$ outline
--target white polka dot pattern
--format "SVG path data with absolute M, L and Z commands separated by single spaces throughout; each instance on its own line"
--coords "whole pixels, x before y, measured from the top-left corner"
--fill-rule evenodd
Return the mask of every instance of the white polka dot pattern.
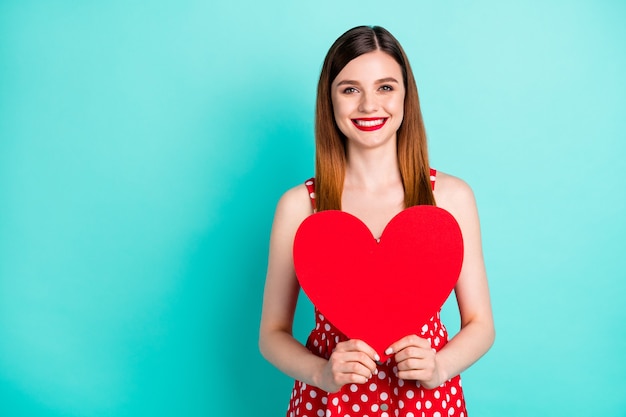
M 398 379 L 397 374 L 397 367 L 393 358 L 389 358 L 386 362 L 378 365 L 378 375 L 365 384 L 347 384 L 337 393 L 329 393 L 296 380 L 291 395 L 287 416 L 300 417 L 366 417 L 425 417 L 466 416 L 465 402 L 459 375 L 432 390 L 425 389 L 415 381 Z M 316 324 L 306 343 L 307 348 L 317 356 L 328 358 L 337 344 L 348 339 L 319 312 L 315 311 Z M 418 336 L 429 339 L 434 349 L 438 351 L 447 343 L 448 337 L 447 331 L 441 322 L 439 311 L 429 321 L 420 326 L 416 326 Z M 315 208 L 314 179 L 305 182 Z M 431 181 L 434 189 L 436 171 L 431 170 Z
M 402 417 L 417 416 L 432 417 L 437 416 L 441 417 L 466 415 L 465 402 L 459 376 L 448 381 L 436 389 L 430 390 L 423 388 L 415 381 L 398 379 L 396 375 L 397 367 L 393 358 L 389 358 L 386 362 L 378 366 L 378 375 L 365 384 L 347 384 L 337 393 L 329 393 L 296 380 L 292 392 L 287 415 L 296 417 L 307 416 L 372 417 L 385 415 Z M 328 358 L 337 344 L 348 339 L 321 314 L 316 311 L 316 325 L 307 342 L 307 348 L 320 357 Z M 447 331 L 441 322 L 439 312 L 425 324 L 419 327 L 418 336 L 431 339 L 435 350 L 439 350 L 447 343 L 448 337 Z M 433 337 L 436 333 L 439 337 Z

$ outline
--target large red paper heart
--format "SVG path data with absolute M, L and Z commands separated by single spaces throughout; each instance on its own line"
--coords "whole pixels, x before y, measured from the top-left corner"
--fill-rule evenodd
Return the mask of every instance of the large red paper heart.
M 341 211 L 329 210 L 314 214 L 305 219 L 296 232 L 293 249 L 295 271 L 302 288 L 312 302 L 328 320 L 349 338 L 363 340 L 373 347 L 384 360 L 384 350 L 394 342 L 410 334 L 418 334 L 422 325 L 440 309 L 454 287 L 461 269 L 463 258 L 463 239 L 457 222 L 448 211 L 434 206 L 413 206 L 397 214 L 386 226 L 378 242 L 363 222 L 353 215 Z

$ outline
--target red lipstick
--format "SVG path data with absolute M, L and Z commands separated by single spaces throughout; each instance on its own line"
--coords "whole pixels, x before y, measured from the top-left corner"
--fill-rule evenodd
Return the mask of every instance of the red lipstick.
M 372 118 L 365 118 L 351 119 L 355 127 L 360 130 L 365 131 L 374 131 L 382 128 L 385 124 L 388 118 L 376 117 Z

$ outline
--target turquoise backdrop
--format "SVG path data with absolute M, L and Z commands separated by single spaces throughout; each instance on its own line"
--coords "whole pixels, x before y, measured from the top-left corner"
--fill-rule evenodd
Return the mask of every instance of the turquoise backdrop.
M 626 416 L 626 255 L 626 77 L 626 3 L 622 1 L 471 2 L 451 1 L 280 1 L 254 2 L 181 0 L 123 1 L 3 0 L 0 4 L 0 415 L 4 417 L 39 416 L 282 416 L 286 408 L 292 382 L 263 360 L 258 351 L 257 339 L 269 235 L 274 207 L 282 192 L 313 175 L 313 116 L 316 82 L 325 52 L 337 36 L 357 24 L 377 24 L 387 27 L 403 44 L 414 67 L 428 133 L 433 167 L 468 180 L 477 195 L 497 329 L 496 344 L 482 360 L 463 374 L 470 416 Z M 303 341 L 312 323 L 311 305 L 303 298 L 297 313 L 296 334 Z M 452 331 L 459 327 L 454 305 L 445 306 L 444 317 Z

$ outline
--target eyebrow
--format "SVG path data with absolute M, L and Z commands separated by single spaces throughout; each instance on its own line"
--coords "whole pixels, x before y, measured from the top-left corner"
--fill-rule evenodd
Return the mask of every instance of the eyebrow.
M 400 83 L 394 78 L 392 77 L 387 77 L 385 78 L 379 79 L 374 82 L 377 84 L 386 83 L 390 82 L 398 84 Z M 336 86 L 338 87 L 344 85 L 357 85 L 361 84 L 357 81 L 353 80 L 341 80 Z

